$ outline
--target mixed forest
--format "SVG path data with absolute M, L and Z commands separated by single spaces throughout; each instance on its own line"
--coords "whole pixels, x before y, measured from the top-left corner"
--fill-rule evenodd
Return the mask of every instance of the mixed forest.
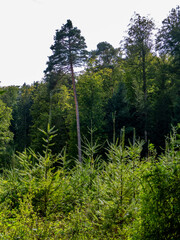
M 1 87 L 0 94 L 0 239 L 94 239 L 176 240 L 180 239 L 180 94 L 180 6 L 170 10 L 169 15 L 162 22 L 161 28 L 157 29 L 153 19 L 134 13 L 127 28 L 126 36 L 120 40 L 119 48 L 115 48 L 106 41 L 98 43 L 95 50 L 87 51 L 85 40 L 78 28 L 69 20 L 55 32 L 54 41 L 51 47 L 52 55 L 48 57 L 47 67 L 44 71 L 44 79 L 29 85 Z

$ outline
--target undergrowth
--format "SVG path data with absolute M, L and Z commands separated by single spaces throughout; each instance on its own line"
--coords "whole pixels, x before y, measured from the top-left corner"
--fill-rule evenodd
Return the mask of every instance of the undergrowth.
M 127 146 L 124 145 L 124 134 L 119 142 L 109 145 L 107 152 L 108 161 L 104 161 L 98 154 L 99 144 L 86 141 L 83 154 L 83 164 L 77 163 L 73 169 L 69 167 L 69 162 L 67 161 L 65 148 L 59 155 L 53 155 L 51 151 L 52 142 L 56 132 L 48 126 L 47 132 L 43 131 L 44 135 L 44 149 L 43 154 L 35 153 L 32 149 L 28 149 L 23 152 L 18 154 L 16 158 L 16 165 L 12 169 L 3 171 L 0 181 L 0 239 L 67 239 L 79 239 L 108 240 L 112 239 L 159 240 L 176 240 L 180 239 L 180 166 L 179 141 L 175 129 L 167 142 L 165 153 L 157 157 L 153 144 L 149 144 L 149 150 L 147 158 L 141 159 L 141 153 L 143 146 L 143 142 L 135 139 Z

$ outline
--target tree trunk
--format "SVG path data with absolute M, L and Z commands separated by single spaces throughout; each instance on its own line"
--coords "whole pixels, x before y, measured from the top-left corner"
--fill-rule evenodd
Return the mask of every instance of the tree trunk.
M 76 91 L 75 80 L 73 67 L 72 63 L 70 63 L 70 67 L 72 78 L 73 87 L 74 97 L 75 104 L 76 114 L 77 131 L 78 149 L 78 158 L 80 163 L 82 163 L 81 145 L 81 141 L 80 126 L 79 111 L 77 96 Z
M 146 64 L 145 53 L 146 55 L 144 48 L 142 51 L 142 63 L 143 79 L 143 85 L 144 101 L 144 106 L 145 122 L 145 126 L 144 130 L 145 140 L 147 143 L 147 87 L 146 72 Z

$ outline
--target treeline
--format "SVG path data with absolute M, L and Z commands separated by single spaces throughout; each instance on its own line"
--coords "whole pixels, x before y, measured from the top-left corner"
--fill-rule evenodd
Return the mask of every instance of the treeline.
M 43 133 L 37 129 L 46 130 L 48 123 L 57 129 L 57 135 L 54 139 L 55 144 L 52 148 L 53 153 L 59 153 L 64 146 L 69 158 L 77 158 L 77 110 L 74 103 L 74 97 L 76 92 L 78 104 L 82 146 L 88 140 L 98 141 L 99 144 L 103 144 L 104 148 L 108 145 L 107 141 L 114 143 L 120 139 L 121 129 L 125 126 L 127 139 L 131 139 L 135 128 L 136 135 L 146 142 L 154 144 L 159 154 L 165 148 L 165 138 L 170 132 L 172 125 L 176 126 L 180 120 L 180 7 L 171 10 L 168 17 L 163 20 L 161 27 L 154 36 L 155 25 L 152 19 L 135 14 L 130 21 L 127 31 L 127 35 L 120 43 L 120 48 L 115 48 L 107 42 L 102 42 L 97 45 L 97 49 L 90 52 L 86 51 L 85 39 L 81 35 L 79 30 L 73 26 L 70 20 L 57 31 L 54 38 L 54 43 L 51 47 L 52 53 L 47 64 L 43 81 L 29 85 L 5 87 L 1 88 L 0 103 L 0 117 L 1 167 L 6 167 L 14 164 L 13 157 L 16 151 L 22 152 L 26 148 L 30 147 L 35 151 L 42 153 Z M 68 28 L 70 33 L 69 42 L 64 38 Z M 146 155 L 146 143 L 143 149 Z M 102 147 L 99 153 L 104 154 Z M 75 74 L 78 69 L 82 70 Z M 77 38 L 79 43 L 77 49 Z M 76 89 L 73 88 L 73 81 Z

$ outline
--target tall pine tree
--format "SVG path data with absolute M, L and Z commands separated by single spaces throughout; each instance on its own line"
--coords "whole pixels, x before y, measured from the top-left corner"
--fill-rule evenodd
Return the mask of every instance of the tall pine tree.
M 54 45 L 51 46 L 51 51 L 52 49 L 53 53 L 49 58 L 49 60 L 47 63 L 48 66 L 45 72 L 47 74 L 54 72 L 65 73 L 70 73 L 71 75 L 73 87 L 74 97 L 76 112 L 77 131 L 78 145 L 78 157 L 80 162 L 82 162 L 81 149 L 81 140 L 80 127 L 79 110 L 77 97 L 75 80 L 74 67 L 80 67 L 82 63 L 86 60 L 87 51 L 86 50 L 86 45 L 84 37 L 81 36 L 81 34 L 80 30 L 75 27 L 73 27 L 71 20 L 67 20 L 66 24 L 62 26 L 61 30 L 56 30 L 56 34 L 54 38 Z

